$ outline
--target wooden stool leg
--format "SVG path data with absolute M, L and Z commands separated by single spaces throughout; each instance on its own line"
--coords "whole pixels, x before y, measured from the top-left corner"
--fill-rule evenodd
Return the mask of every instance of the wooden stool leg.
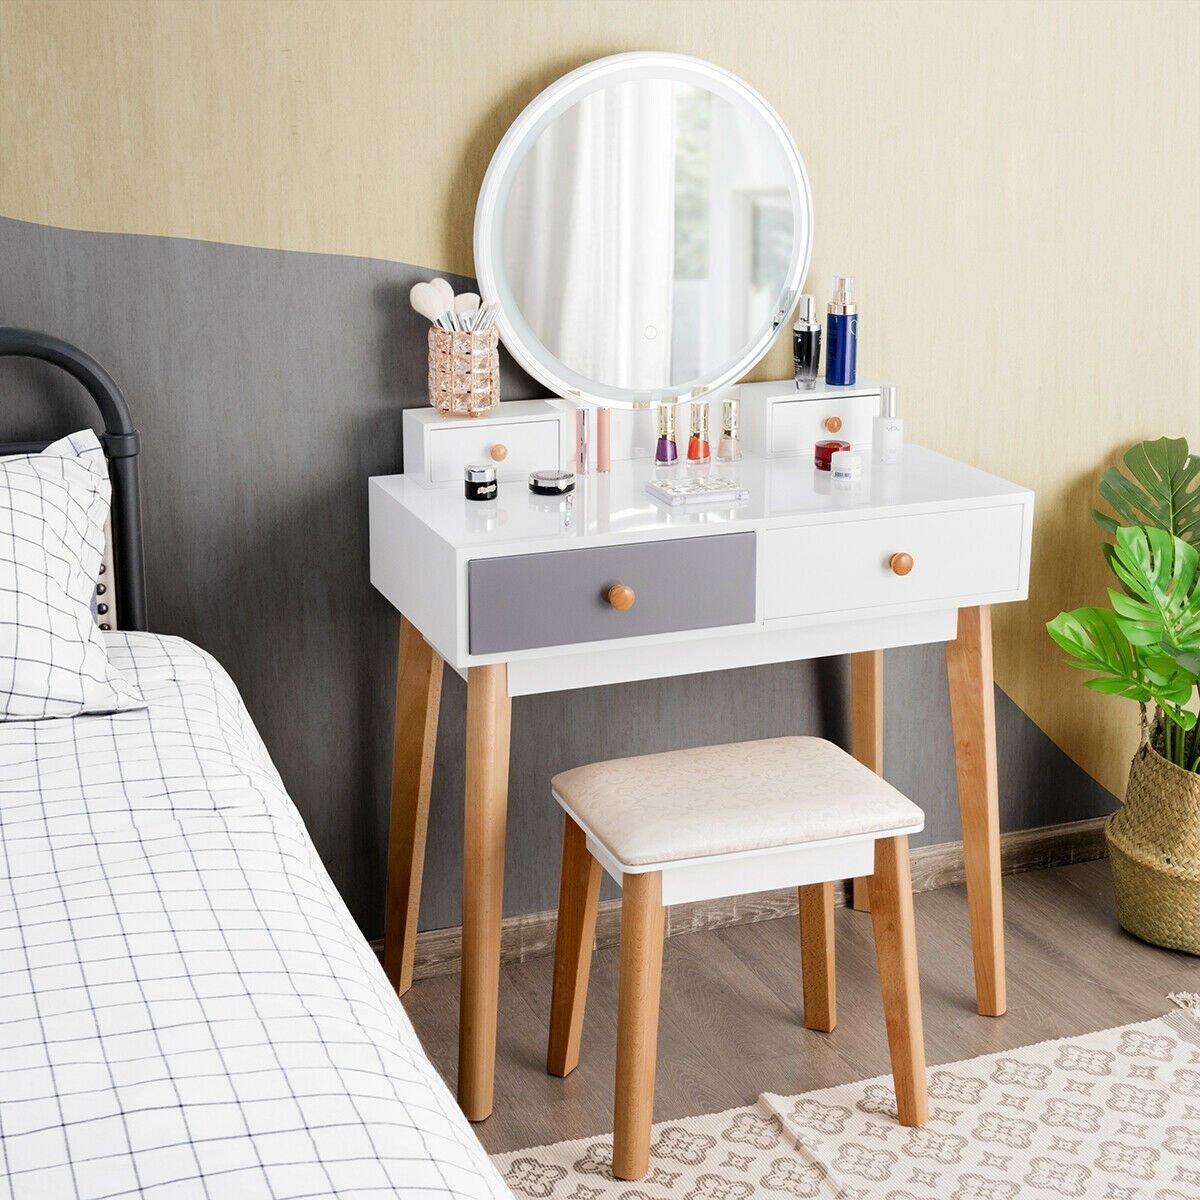
M 799 903 L 804 1024 L 809 1029 L 831 1033 L 836 1025 L 836 980 L 833 883 L 827 882 L 798 887 Z
M 871 910 L 899 1122 L 906 1126 L 920 1126 L 929 1119 L 914 914 L 907 837 L 879 838 L 875 844 L 875 871 L 870 880 Z
M 882 775 L 883 767 L 883 652 L 879 650 L 851 654 L 851 752 L 857 760 L 876 773 Z M 851 886 L 851 907 L 857 911 L 869 911 L 869 886 L 867 878 L 855 878 Z
M 392 792 L 385 913 L 384 968 L 389 980 L 400 995 L 410 989 L 412 981 L 443 670 L 443 661 L 408 620 L 401 616 L 394 729 Z
M 585 834 L 569 815 L 565 815 L 564 835 L 549 1034 L 547 1069 L 551 1075 L 565 1076 L 577 1068 L 593 950 L 601 879 L 601 866 L 587 849 Z
M 639 1180 L 648 1170 L 653 1110 L 665 916 L 662 900 L 662 878 L 660 872 L 624 875 L 622 904 L 614 1135 L 612 1172 L 617 1179 Z

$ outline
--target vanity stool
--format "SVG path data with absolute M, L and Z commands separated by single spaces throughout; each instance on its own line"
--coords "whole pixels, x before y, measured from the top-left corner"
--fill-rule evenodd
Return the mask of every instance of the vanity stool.
M 787 737 L 656 754 L 597 763 L 558 774 L 552 781 L 553 794 L 566 813 L 547 1071 L 565 1077 L 578 1063 L 602 867 L 622 886 L 621 931 L 613 1173 L 618 1179 L 637 1180 L 648 1170 L 655 1077 L 665 906 L 689 901 L 734 896 L 785 886 L 799 886 L 805 1025 L 828 1032 L 835 1024 L 832 882 L 867 875 L 899 1122 L 912 1127 L 925 1123 L 928 1114 L 923 1038 L 907 836 L 924 828 L 922 810 L 830 741 L 812 737 Z

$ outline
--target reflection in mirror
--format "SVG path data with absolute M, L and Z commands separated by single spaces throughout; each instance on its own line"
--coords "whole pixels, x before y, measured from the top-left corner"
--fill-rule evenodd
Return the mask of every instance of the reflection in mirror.
M 500 232 L 500 265 L 517 309 L 544 350 L 582 378 L 648 393 L 715 376 L 769 330 L 783 305 L 791 307 L 798 239 L 808 239 L 807 212 L 796 227 L 795 165 L 777 131 L 755 111 L 693 83 L 664 78 L 636 78 L 593 90 L 552 118 L 515 164 Z

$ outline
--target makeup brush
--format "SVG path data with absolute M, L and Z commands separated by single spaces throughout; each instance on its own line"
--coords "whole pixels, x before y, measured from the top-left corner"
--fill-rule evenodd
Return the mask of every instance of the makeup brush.
M 439 290 L 427 282 L 419 282 L 410 289 L 410 302 L 415 311 L 426 317 L 438 328 L 446 329 L 451 328 L 445 318 L 445 310 Z
M 459 316 L 465 329 L 470 330 L 475 329 L 479 314 L 480 304 L 480 298 L 478 294 L 468 292 L 457 295 L 454 299 L 454 309 Z
M 453 329 L 461 329 L 462 325 L 455 313 L 455 296 L 453 288 L 444 278 L 436 277 L 430 281 L 431 285 L 437 292 L 442 311 Z

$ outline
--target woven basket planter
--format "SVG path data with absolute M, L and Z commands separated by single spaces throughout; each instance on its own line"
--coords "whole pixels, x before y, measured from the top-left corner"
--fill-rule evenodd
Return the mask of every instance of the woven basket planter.
M 1175 765 L 1159 754 L 1152 742 L 1160 742 L 1157 728 L 1153 739 L 1144 741 L 1132 760 L 1125 804 L 1107 820 L 1105 828 L 1120 924 L 1127 931 L 1149 943 L 1200 955 L 1200 776 Z

